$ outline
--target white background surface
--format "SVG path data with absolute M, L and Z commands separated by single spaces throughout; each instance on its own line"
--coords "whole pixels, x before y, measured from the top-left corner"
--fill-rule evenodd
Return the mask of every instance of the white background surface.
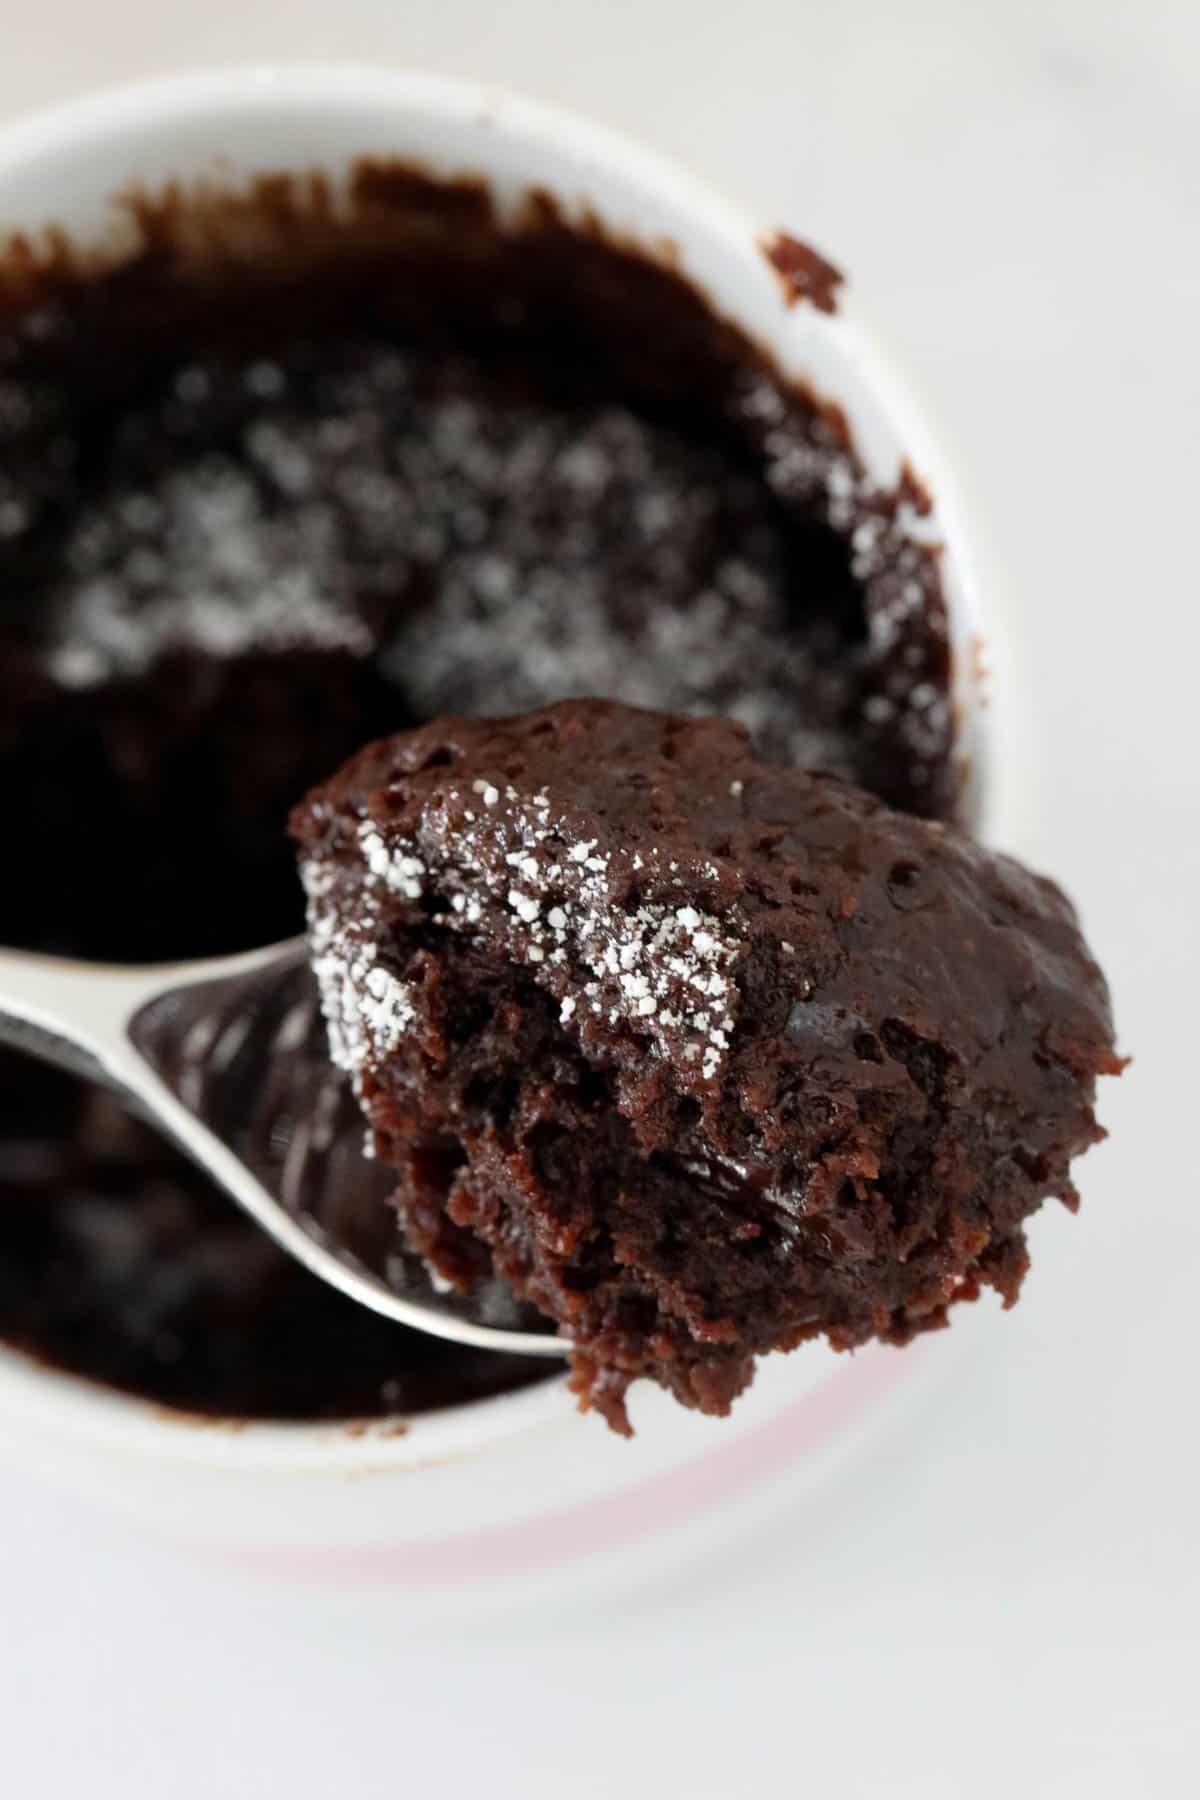
M 1200 1208 L 1195 1169 L 1198 869 L 1196 485 L 1200 464 L 1200 9 L 1189 3 L 742 0 L 733 8 L 707 0 L 179 0 L 0 0 L 0 116 L 131 74 L 278 55 L 365 55 L 500 80 L 580 107 L 662 145 L 828 250 L 845 266 L 944 425 L 1006 576 L 991 605 L 1015 641 L 1039 808 L 1009 828 L 1010 842 L 1070 885 L 1113 980 L 1123 1041 L 1138 1060 L 1103 1100 L 1113 1139 L 1083 1166 L 1084 1213 L 1039 1221 L 1033 1273 L 1018 1311 L 969 1331 L 919 1415 L 878 1438 L 806 1500 L 687 1571 L 577 1606 L 414 1629 L 402 1596 L 291 1591 L 193 1565 L 11 1471 L 0 1476 L 0 1789 L 15 1796 L 311 1798 L 416 1792 L 499 1797 L 799 1794 L 1138 1800 L 1200 1793 L 1200 1458 L 1197 1401 Z

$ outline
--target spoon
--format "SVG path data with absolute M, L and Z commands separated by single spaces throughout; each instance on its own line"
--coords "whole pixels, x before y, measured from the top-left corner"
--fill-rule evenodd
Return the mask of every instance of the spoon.
M 468 1297 L 446 1288 L 401 1243 L 395 1211 L 387 1204 L 395 1180 L 364 1152 L 364 1126 L 348 1082 L 329 1060 L 315 983 L 302 938 L 246 954 L 167 965 L 111 966 L 0 949 L 0 1041 L 112 1088 L 170 1137 L 288 1253 L 350 1298 L 405 1326 L 463 1344 L 529 1355 L 561 1356 L 568 1347 L 534 1309 L 520 1304 L 502 1281 L 479 1283 Z

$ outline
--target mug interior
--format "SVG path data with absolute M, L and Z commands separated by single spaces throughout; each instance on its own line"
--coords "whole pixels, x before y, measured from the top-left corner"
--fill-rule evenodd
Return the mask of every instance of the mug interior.
M 929 492 L 929 511 L 911 509 L 904 526 L 916 542 L 941 545 L 940 572 L 951 641 L 951 692 L 968 809 L 978 813 L 980 781 L 974 580 L 949 477 L 902 385 L 856 318 L 852 296 L 829 313 L 795 300 L 764 251 L 765 234 L 751 221 L 676 170 L 618 139 L 546 108 L 471 85 L 400 73 L 296 68 L 183 78 L 98 97 L 19 124 L 0 137 L 0 230 L 41 242 L 49 225 L 73 246 L 115 259 L 133 242 L 125 197 L 134 190 L 158 192 L 170 184 L 234 193 L 267 174 L 321 172 L 337 201 L 362 158 L 400 159 L 443 181 L 483 177 L 501 216 L 516 216 L 537 192 L 549 193 L 567 224 L 594 227 L 674 267 L 767 354 L 781 373 L 840 409 L 863 467 L 879 490 L 895 489 L 908 468 Z M 64 1373 L 44 1369 L 0 1348 L 0 1392 L 5 1412 L 119 1447 L 252 1465 L 264 1461 L 409 1464 L 493 1442 L 512 1431 L 560 1416 L 568 1405 L 559 1381 L 414 1417 L 404 1436 L 388 1435 L 386 1420 L 351 1438 L 344 1425 L 251 1423 L 228 1433 Z

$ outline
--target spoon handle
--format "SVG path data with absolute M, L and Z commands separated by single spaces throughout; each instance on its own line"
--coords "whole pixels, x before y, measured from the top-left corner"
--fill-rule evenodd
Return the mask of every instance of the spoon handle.
M 173 965 L 127 966 L 103 965 L 5 949 L 0 950 L 0 1040 L 68 1070 L 102 1081 L 169 1135 L 274 1238 L 322 1277 L 378 1310 L 394 1314 L 403 1307 L 373 1276 L 342 1267 L 336 1256 L 279 1205 L 230 1146 L 174 1092 L 135 1039 L 138 1020 L 160 1001 L 169 1003 L 175 995 L 250 974 L 268 964 L 291 965 L 303 955 L 303 939 L 246 954 Z
M 0 1041 L 111 1087 L 170 1137 L 234 1199 L 283 1249 L 348 1297 L 399 1323 L 462 1343 L 545 1357 L 561 1356 L 566 1346 L 560 1338 L 486 1322 L 472 1315 L 467 1302 L 425 1292 L 405 1294 L 347 1252 L 307 1212 L 289 1209 L 239 1153 L 187 1100 L 189 1085 L 203 1086 L 206 1047 L 211 1047 L 212 1027 L 228 1023 L 222 997 L 226 984 L 276 964 L 282 978 L 305 959 L 303 938 L 246 954 L 181 964 L 128 967 L 94 964 L 0 949 Z M 196 1014 L 182 1017 L 183 1037 L 173 1040 L 171 1022 L 177 1003 L 190 995 L 202 999 Z M 269 1057 L 255 1079 L 264 1086 L 270 1079 Z M 174 1068 L 189 1078 L 182 1083 L 163 1079 Z M 282 1075 L 296 1073 L 286 1049 Z M 243 994 L 243 1003 L 255 1005 L 254 996 Z
M 158 983 L 148 983 L 149 970 L 112 968 L 28 953 L 0 950 L 0 1043 L 52 1063 L 78 1075 L 123 1087 L 130 1050 L 125 1033 L 126 1024 L 146 998 L 157 990 Z
M 136 1084 L 144 1064 L 130 1041 L 127 1028 L 136 1014 L 158 996 L 185 985 L 245 973 L 280 957 L 290 946 L 277 946 L 234 956 L 170 965 L 130 966 L 97 964 L 0 948 L 0 1042 L 79 1074 L 124 1088 Z

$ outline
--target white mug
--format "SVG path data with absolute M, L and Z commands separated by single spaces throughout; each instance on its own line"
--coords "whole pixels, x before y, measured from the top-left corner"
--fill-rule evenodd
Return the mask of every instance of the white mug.
M 819 1345 L 768 1362 L 730 1419 L 719 1423 L 687 1414 L 656 1392 L 635 1395 L 636 1442 L 616 1442 L 597 1419 L 579 1420 L 561 1381 L 416 1417 L 405 1426 L 201 1422 L 39 1365 L 0 1345 L 0 1444 L 14 1457 L 174 1533 L 227 1547 L 289 1570 L 314 1565 L 404 1581 L 410 1588 L 530 1575 L 592 1550 L 630 1547 L 669 1527 L 678 1542 L 784 1469 L 807 1471 L 862 1430 L 872 1411 L 929 1353 L 878 1350 L 838 1359 Z M 764 228 L 678 170 L 609 133 L 540 105 L 457 81 L 369 69 L 288 66 L 166 79 L 85 100 L 21 122 L 0 133 L 0 239 L 56 226 L 78 246 L 120 249 L 122 191 L 207 179 L 227 189 L 266 173 L 323 171 L 335 191 L 362 156 L 403 158 L 438 176 L 484 176 L 502 213 L 537 188 L 550 192 L 568 221 L 590 214 L 621 239 L 674 245 L 679 268 L 780 367 L 845 414 L 861 462 L 878 488 L 893 489 L 907 464 L 927 487 L 934 506 L 912 533 L 939 543 L 951 642 L 956 743 L 977 814 L 981 778 L 977 586 L 951 473 L 902 383 L 856 318 L 852 286 L 832 313 L 793 303 L 763 251 Z

